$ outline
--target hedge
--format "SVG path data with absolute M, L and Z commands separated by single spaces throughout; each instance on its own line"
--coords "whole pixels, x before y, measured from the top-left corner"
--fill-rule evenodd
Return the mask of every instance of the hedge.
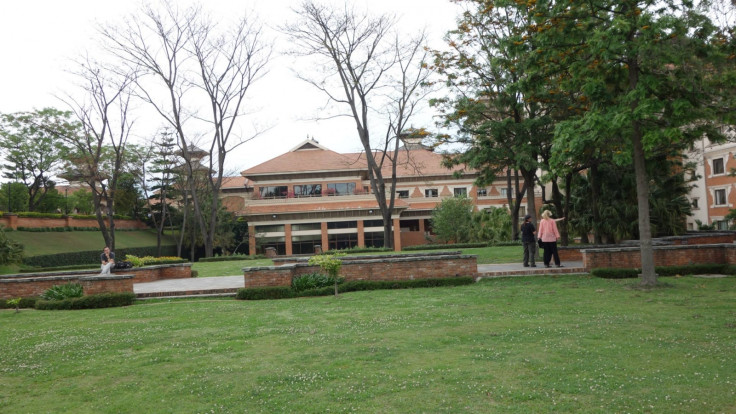
M 100 231 L 100 229 L 96 227 L 80 227 L 76 226 L 68 227 L 27 227 L 21 226 L 17 228 L 17 231 L 34 232 L 60 232 L 83 231 Z M 140 229 L 130 228 L 116 228 L 115 232 L 126 231 L 137 231 Z
M 13 214 L 19 217 L 32 218 L 64 218 L 66 215 L 59 213 L 51 213 L 29 212 L 17 212 Z M 96 215 L 71 214 L 67 216 L 77 219 L 97 219 Z M 133 219 L 129 216 L 115 214 L 113 217 L 114 219 L 127 220 Z M 105 216 L 106 221 L 108 216 Z
M 37 297 L 22 297 L 18 306 L 20 308 L 34 308 L 36 301 L 40 299 Z M 7 304 L 7 300 L 0 299 L 0 308 L 7 309 L 14 309 L 17 307 L 14 305 Z M 10 300 L 12 299 L 7 299 Z
M 49 272 L 54 271 L 77 270 L 84 270 L 99 269 L 101 264 L 93 263 L 95 264 L 71 265 L 67 266 L 45 267 L 29 267 L 23 266 L 17 271 L 20 273 L 28 273 Z
M 207 258 L 200 258 L 197 262 L 209 262 L 230 261 L 253 260 L 258 259 L 262 259 L 267 258 L 263 255 L 252 255 L 254 256 L 246 255 L 231 255 L 229 256 L 218 256 Z
M 659 266 L 655 267 L 655 272 L 662 277 L 680 275 L 713 274 L 719 274 L 732 275 L 736 274 L 736 266 L 725 264 L 691 264 L 693 265 L 673 266 Z M 634 268 L 597 268 L 590 271 L 591 275 L 601 278 L 611 279 L 634 278 L 638 278 L 642 269 Z
M 62 300 L 37 300 L 34 307 L 39 310 L 66 310 L 89 309 L 128 306 L 134 302 L 136 297 L 134 293 L 130 292 L 125 292 L 121 293 L 106 293 L 86 296 Z
M 474 277 L 453 277 L 449 278 L 422 279 L 393 281 L 351 281 L 340 284 L 338 288 L 340 293 L 360 291 L 394 289 L 421 288 L 433 287 L 469 285 L 474 283 Z M 327 296 L 334 294 L 334 286 L 313 289 L 297 292 L 293 289 L 289 287 L 281 286 L 283 287 L 270 287 L 248 288 L 239 289 L 236 295 L 236 299 L 247 300 L 276 299 L 281 299 L 298 297 Z
M 22 264 L 29 266 L 36 266 L 44 268 L 61 266 L 82 265 L 97 263 L 99 266 L 99 258 L 102 250 L 96 250 L 92 251 L 83 251 L 25 257 Z M 157 246 L 149 246 L 147 247 L 121 248 L 115 250 L 116 258 L 122 259 L 128 254 L 139 256 L 157 256 Z M 171 245 L 169 246 L 161 246 L 162 256 L 176 256 L 176 246 Z

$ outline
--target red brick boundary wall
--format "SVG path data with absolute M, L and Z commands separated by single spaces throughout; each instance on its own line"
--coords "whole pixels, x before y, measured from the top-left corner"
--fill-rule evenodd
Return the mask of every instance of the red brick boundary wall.
M 0 299 L 8 299 L 22 297 L 38 296 L 52 286 L 69 283 L 80 283 L 84 288 L 85 294 L 91 294 L 107 292 L 133 292 L 133 284 L 166 279 L 191 278 L 191 263 L 148 266 L 123 270 L 124 274 L 116 273 L 109 275 L 100 275 L 98 270 L 65 271 L 6 275 L 0 275 Z
M 0 219 L 0 225 L 15 230 L 19 227 L 34 228 L 39 228 L 78 227 L 92 227 L 99 228 L 98 223 L 96 219 L 81 219 L 70 216 L 59 218 L 20 217 L 14 214 L 4 214 Z M 149 227 L 139 220 L 135 220 L 115 219 L 115 225 L 117 229 L 146 229 Z
M 654 246 L 654 266 L 677 266 L 695 264 L 725 264 L 736 263 L 736 243 L 724 244 L 681 245 L 669 246 Z M 582 254 L 583 266 L 587 271 L 597 268 L 641 268 L 640 248 L 636 247 L 608 248 L 604 249 L 585 249 Z
M 381 281 L 405 280 L 467 276 L 477 276 L 477 256 L 448 252 L 440 252 L 435 254 L 396 255 L 346 256 L 341 258 L 343 264 L 339 274 L 347 281 L 360 280 Z M 319 266 L 308 265 L 308 258 L 284 258 L 277 262 L 289 262 L 278 266 L 253 267 L 243 268 L 246 288 L 257 287 L 290 286 L 293 277 L 304 274 L 322 272 Z
M 691 232 L 684 235 L 659 238 L 653 239 L 654 246 L 693 245 L 731 243 L 736 242 L 736 232 L 730 231 L 719 231 L 717 232 Z M 596 250 L 613 248 L 614 249 L 638 246 L 638 241 L 634 241 L 635 244 L 627 245 L 587 245 L 557 246 L 561 261 L 583 261 L 583 256 L 582 251 L 592 249 Z
M 56 285 L 60 285 L 70 283 L 77 283 L 81 284 L 85 295 L 104 293 L 110 293 L 133 292 L 133 285 L 134 275 L 128 274 L 112 274 L 108 275 L 97 275 L 93 276 L 83 275 L 71 275 L 39 276 L 11 278 L 0 279 L 0 299 L 9 299 L 23 297 L 30 297 L 39 296 L 46 290 Z

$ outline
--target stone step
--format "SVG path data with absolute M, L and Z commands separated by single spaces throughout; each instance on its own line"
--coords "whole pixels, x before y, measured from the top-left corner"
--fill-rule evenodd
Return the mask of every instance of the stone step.
M 564 267 L 560 268 L 554 267 L 547 268 L 543 267 L 538 267 L 536 268 L 527 268 L 516 270 L 504 270 L 485 272 L 481 272 L 477 275 L 481 278 L 501 277 L 510 276 L 531 276 L 536 275 L 540 276 L 545 275 L 576 274 L 583 274 L 588 273 L 583 267 Z
M 174 298 L 191 297 L 226 296 L 234 296 L 240 288 L 222 288 L 220 289 L 203 289 L 185 290 L 171 291 L 149 292 L 144 292 L 136 293 L 136 299 L 153 299 Z

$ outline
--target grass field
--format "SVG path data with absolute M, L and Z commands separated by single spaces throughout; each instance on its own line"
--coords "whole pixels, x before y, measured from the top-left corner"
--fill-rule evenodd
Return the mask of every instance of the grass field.
M 350 293 L 339 296 L 274 301 L 194 300 L 148 302 L 125 308 L 81 311 L 0 311 L 0 412 L 111 413 L 291 412 L 308 413 L 341 412 L 412 413 L 431 412 L 468 413 L 492 412 L 525 413 L 557 412 L 602 413 L 713 413 L 736 412 L 736 278 L 704 279 L 690 277 L 661 279 L 670 286 L 647 291 L 633 289 L 634 281 L 617 281 L 578 276 L 495 279 L 464 287 Z
M 14 231 L 7 233 L 8 237 L 23 244 L 26 256 L 31 256 L 91 250 L 102 250 L 105 243 L 100 231 L 43 232 L 42 232 Z M 156 233 L 154 229 L 135 231 L 116 231 L 116 248 L 156 246 Z M 169 236 L 162 241 L 162 245 L 173 245 L 177 243 Z

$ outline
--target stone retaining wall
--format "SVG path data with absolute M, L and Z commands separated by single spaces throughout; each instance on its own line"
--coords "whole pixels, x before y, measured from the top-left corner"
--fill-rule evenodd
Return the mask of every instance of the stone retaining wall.
M 446 252 L 431 254 L 351 256 L 341 257 L 342 263 L 340 274 L 346 281 L 359 280 L 381 281 L 392 280 L 407 280 L 477 275 L 477 256 Z M 319 266 L 314 266 L 307 264 L 308 258 L 283 258 L 279 263 L 288 262 L 279 266 L 254 267 L 244 268 L 245 288 L 258 287 L 290 286 L 293 277 L 304 274 L 322 272 Z
M 100 275 L 98 270 L 86 270 L 47 272 L 5 275 L 0 275 L 0 299 L 8 299 L 22 297 L 38 296 L 52 286 L 69 283 L 80 283 L 84 288 L 85 294 L 90 294 L 106 292 L 133 292 L 133 284 L 154 281 L 164 279 L 191 278 L 191 263 L 148 266 L 123 270 L 119 273 L 114 273 L 110 275 Z
M 719 264 L 736 263 L 736 244 L 723 244 L 685 245 L 663 246 L 654 246 L 654 266 L 675 266 L 695 264 Z M 584 269 L 588 270 L 599 268 L 641 268 L 640 248 L 636 247 L 628 247 L 584 250 L 582 256 Z

